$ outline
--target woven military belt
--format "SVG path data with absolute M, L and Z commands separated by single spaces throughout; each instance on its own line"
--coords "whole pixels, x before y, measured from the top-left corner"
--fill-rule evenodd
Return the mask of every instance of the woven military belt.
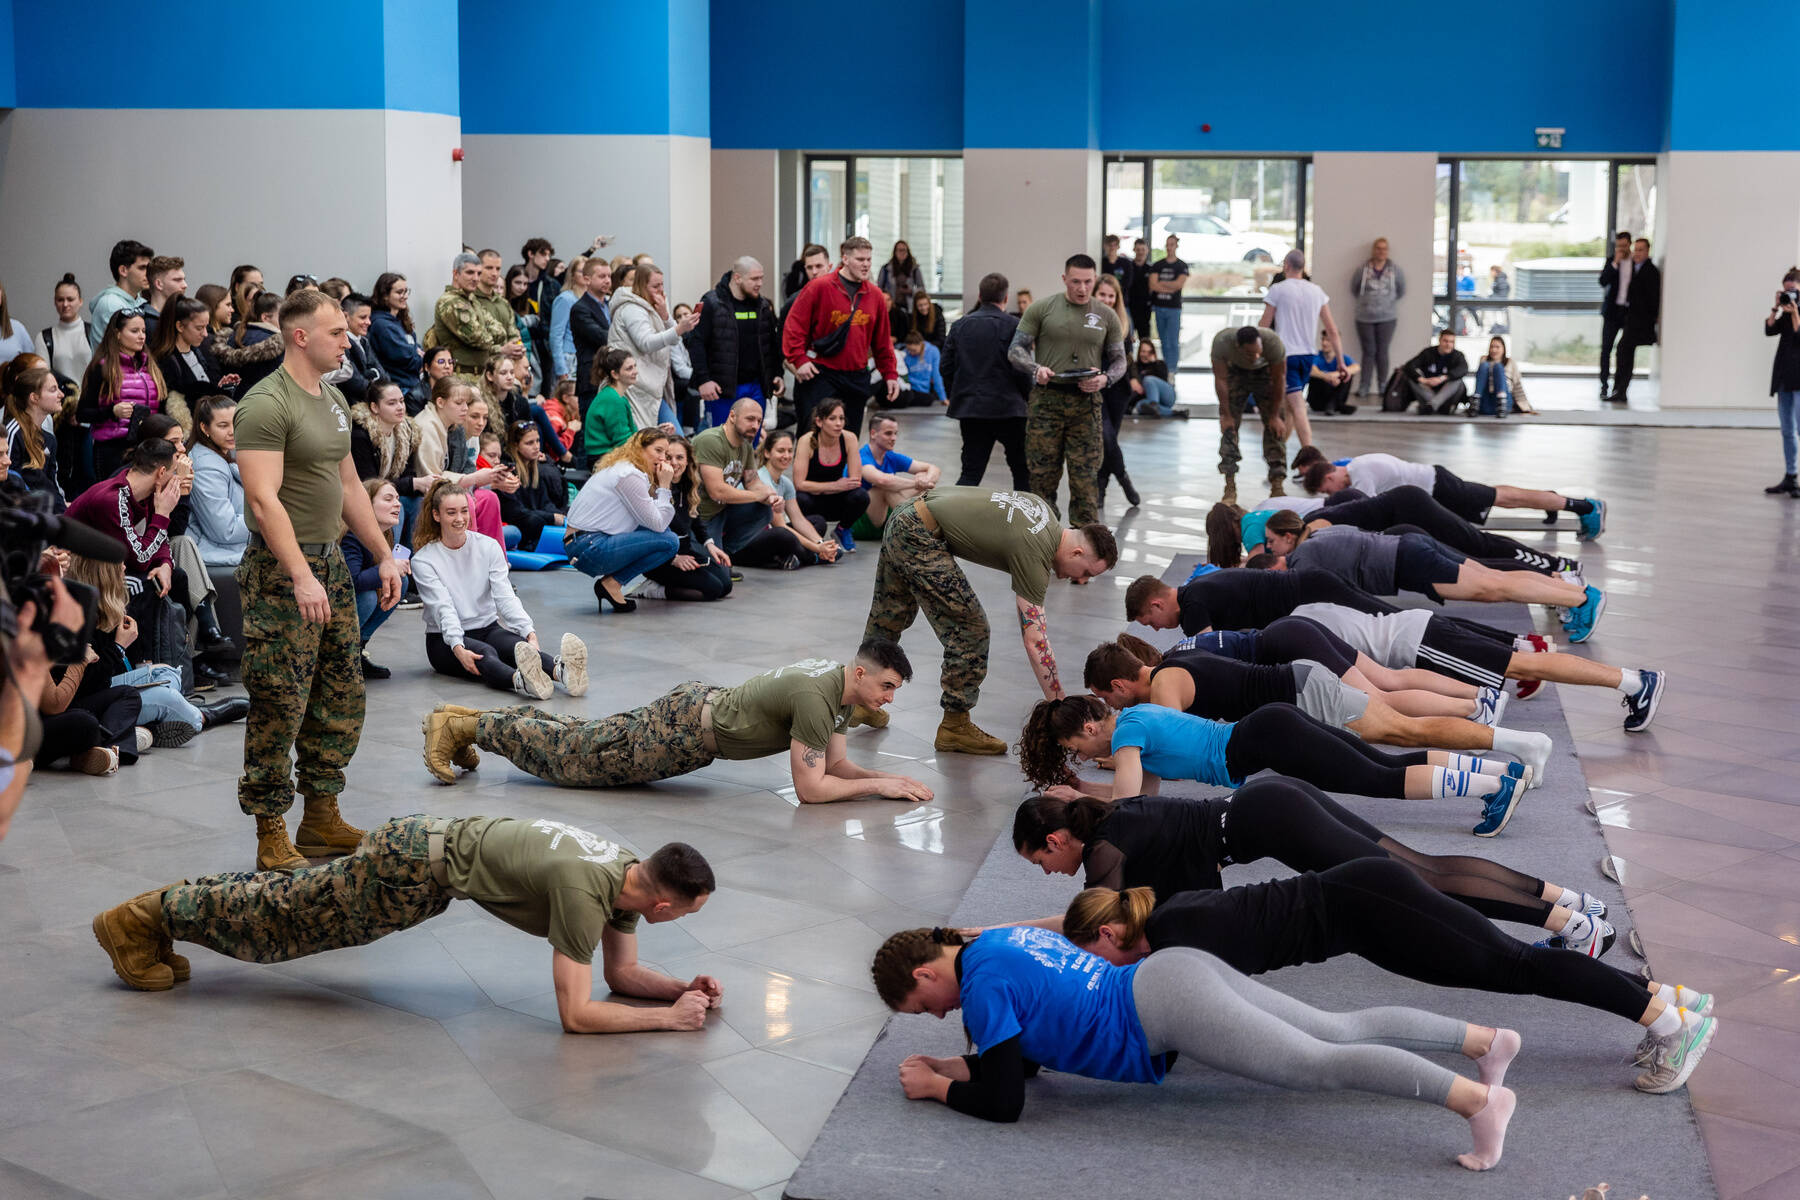
M 326 557 L 338 544 L 333 542 L 301 542 L 297 544 L 302 554 L 308 557 Z M 250 538 L 250 544 L 274 553 L 273 549 L 260 533 L 251 533 Z
M 466 899 L 467 895 L 449 884 L 445 848 L 446 832 L 452 820 L 447 818 L 433 818 L 427 823 L 429 871 L 433 879 L 447 894 L 456 899 Z

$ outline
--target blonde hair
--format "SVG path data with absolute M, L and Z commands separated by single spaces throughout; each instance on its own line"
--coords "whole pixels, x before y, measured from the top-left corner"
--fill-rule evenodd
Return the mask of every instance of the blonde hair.
M 1103 272 L 1095 285 L 1095 295 L 1097 299 L 1099 289 L 1110 281 L 1114 294 L 1115 303 L 1111 306 L 1120 323 L 1121 330 L 1129 334 L 1132 328 L 1131 319 L 1125 305 L 1124 289 L 1117 277 Z
M 653 467 L 648 452 L 650 446 L 659 441 L 673 440 L 669 434 L 655 426 L 637 430 L 618 446 L 609 451 L 599 460 L 594 469 L 599 471 L 623 461 L 627 461 L 648 476 L 652 475 Z
M 1132 946 L 1145 935 L 1148 919 L 1157 902 L 1153 888 L 1135 887 L 1124 891 L 1102 888 L 1086 888 L 1073 899 L 1063 917 L 1063 934 L 1071 942 L 1086 949 L 1098 941 L 1101 925 L 1119 926 L 1118 943 L 1123 947 Z
M 90 586 L 97 592 L 96 627 L 104 632 L 119 629 L 126 614 L 126 596 L 124 563 L 108 563 L 90 559 L 78 554 L 71 553 L 65 575 L 67 579 Z

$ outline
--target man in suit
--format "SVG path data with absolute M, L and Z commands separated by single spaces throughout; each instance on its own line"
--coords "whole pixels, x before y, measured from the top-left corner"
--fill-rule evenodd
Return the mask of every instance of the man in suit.
M 1625 404 L 1638 347 L 1657 343 L 1661 292 L 1659 268 L 1649 259 L 1650 245 L 1648 239 L 1640 238 L 1633 244 L 1628 273 L 1621 269 L 1617 294 L 1624 313 L 1614 380 L 1614 391 L 1606 400 Z
M 587 261 L 586 291 L 571 307 L 569 320 L 570 330 L 576 353 L 575 372 L 578 399 L 583 413 L 599 389 L 591 377 L 594 359 L 605 349 L 610 331 L 610 314 L 605 300 L 611 289 L 611 269 L 605 257 L 596 256 Z
M 1602 309 L 1603 324 L 1599 374 L 1599 395 L 1604 400 L 1610 398 L 1609 381 L 1615 343 L 1624 325 L 1625 307 L 1617 303 L 1622 271 L 1628 280 L 1633 270 L 1631 259 L 1632 238 L 1628 231 L 1621 230 L 1615 236 L 1613 253 L 1601 270 L 1599 281 L 1603 290 Z
M 1004 275 L 990 272 L 979 283 L 977 307 L 950 328 L 940 367 L 949 396 L 948 416 L 960 422 L 962 434 L 961 471 L 957 486 L 980 485 L 996 440 L 1002 445 L 1015 492 L 1030 490 L 1025 448 L 1029 378 L 1017 371 L 1008 360 L 1008 350 L 1019 322 L 1018 315 L 1006 312 L 1010 283 Z

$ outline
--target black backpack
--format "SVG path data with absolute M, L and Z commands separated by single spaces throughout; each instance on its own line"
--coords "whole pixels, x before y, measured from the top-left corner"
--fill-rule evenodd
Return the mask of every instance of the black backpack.
M 185 610 L 172 599 L 158 595 L 153 584 L 146 582 L 144 589 L 128 601 L 127 608 L 139 627 L 140 639 L 134 648 L 136 661 L 143 663 L 163 663 L 181 670 L 183 695 L 192 693 L 195 681 Z
M 1393 372 L 1382 394 L 1381 411 L 1390 413 L 1406 411 L 1411 402 L 1410 378 L 1403 369 Z

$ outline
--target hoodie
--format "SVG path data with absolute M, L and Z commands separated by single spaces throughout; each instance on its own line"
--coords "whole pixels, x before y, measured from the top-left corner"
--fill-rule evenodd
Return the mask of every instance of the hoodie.
M 608 337 L 608 348 L 621 348 L 636 357 L 638 369 L 638 380 L 629 390 L 628 398 L 636 428 L 656 426 L 662 401 L 675 402 L 674 376 L 690 374 L 691 366 L 686 349 L 674 325 L 664 321 L 647 300 L 637 295 L 631 288 L 615 290 L 610 300 L 611 328 Z

